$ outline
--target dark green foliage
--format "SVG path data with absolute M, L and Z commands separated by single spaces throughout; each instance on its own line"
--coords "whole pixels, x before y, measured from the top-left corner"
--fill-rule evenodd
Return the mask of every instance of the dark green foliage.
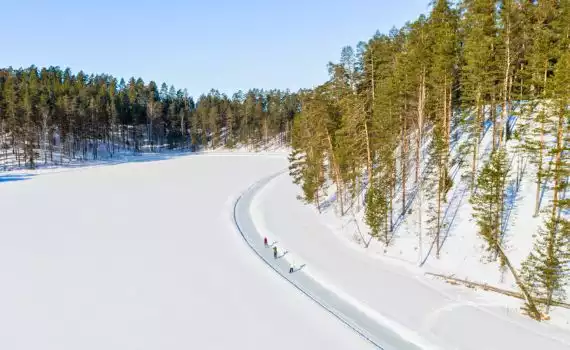
M 373 185 L 368 190 L 366 194 L 365 201 L 366 205 L 365 210 L 365 222 L 370 228 L 372 236 L 378 238 L 387 245 L 389 244 L 388 233 L 389 233 L 384 224 L 388 209 L 388 202 L 382 192 L 378 187 Z M 381 231 L 383 235 L 380 235 Z
M 568 240 L 570 229 L 568 222 L 554 216 L 545 222 L 545 227 L 540 229 L 534 244 L 533 250 L 526 260 L 523 264 L 522 272 L 522 276 L 534 297 L 543 299 L 546 313 L 548 312 L 553 300 L 563 301 L 566 297 L 564 289 L 568 282 L 568 276 L 570 272 L 570 256 L 568 256 Z
M 185 91 L 163 84 L 159 88 L 153 80 L 147 84 L 140 78 L 131 78 L 126 82 L 107 75 L 86 75 L 82 72 L 73 75 L 69 69 L 63 71 L 58 66 L 39 69 L 34 66 L 24 69 L 0 69 L 0 120 L 3 149 L 12 149 L 19 162 L 32 166 L 41 161 L 46 162 L 55 150 L 62 158 L 98 159 L 100 146 L 104 145 L 111 157 L 116 151 L 159 151 L 163 148 L 195 149 L 241 144 L 253 144 L 257 147 L 267 147 L 269 140 L 280 134 L 282 146 L 288 141 L 292 120 L 300 107 L 296 94 L 275 90 L 268 91 L 256 90 L 235 94 L 231 99 L 215 90 L 201 96 L 196 103 Z M 44 158 L 38 159 L 40 152 Z
M 506 180 L 509 172 L 507 155 L 504 149 L 500 148 L 493 153 L 483 167 L 477 179 L 477 191 L 471 196 L 470 201 L 473 207 L 473 217 L 475 218 L 478 228 L 478 233 L 486 241 L 486 249 L 490 254 L 490 259 L 495 260 L 498 256 L 499 250 L 497 245 L 501 244 L 503 221 L 504 200 Z M 501 266 L 505 263 L 501 261 Z

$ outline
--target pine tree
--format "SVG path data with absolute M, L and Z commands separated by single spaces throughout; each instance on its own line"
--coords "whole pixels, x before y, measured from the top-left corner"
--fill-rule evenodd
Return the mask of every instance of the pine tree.
M 507 155 L 505 149 L 499 149 L 492 153 L 489 159 L 483 167 L 477 180 L 477 190 L 470 199 L 473 209 L 473 215 L 479 228 L 478 233 L 486 242 L 486 249 L 491 255 L 489 260 L 496 260 L 499 254 L 498 246 L 501 242 L 503 222 L 503 199 L 507 177 L 509 172 Z
M 531 28 L 531 41 L 528 55 L 528 65 L 527 70 L 530 99 L 521 130 L 521 136 L 523 140 L 525 149 L 536 169 L 535 216 L 539 215 L 542 186 L 546 171 L 545 166 L 546 135 L 549 129 L 549 118 L 542 104 L 548 92 L 547 85 L 553 59 L 555 54 L 551 49 L 555 38 L 555 33 L 551 23 L 556 16 L 556 1 L 540 1 L 531 9 L 531 17 L 533 24 Z
M 326 117 L 327 106 L 321 94 L 316 92 L 304 97 L 304 110 L 295 120 L 293 127 L 294 139 L 292 146 L 293 150 L 290 155 L 289 158 L 291 164 L 289 169 L 295 183 L 301 185 L 303 191 L 303 195 L 302 199 L 307 203 L 314 203 L 316 207 L 320 210 L 321 199 L 320 194 L 323 191 L 326 180 L 325 160 L 327 147 L 326 136 L 327 138 Z
M 568 178 L 570 174 L 570 160 L 567 143 L 570 139 L 570 127 L 568 120 L 570 113 L 568 107 L 570 103 L 570 54 L 567 50 L 561 56 L 557 63 L 549 90 L 550 103 L 546 103 L 547 112 L 555 114 L 556 126 L 554 131 L 555 137 L 555 144 L 550 151 L 553 159 L 553 167 L 549 175 L 552 179 L 553 198 L 548 209 L 548 216 L 545 221 L 544 228 L 540 228 L 532 251 L 525 262 L 523 269 L 526 280 L 534 294 L 544 300 L 546 314 L 548 314 L 554 298 L 563 299 L 565 295 L 564 287 L 568 282 L 570 258 L 568 254 L 570 247 L 569 241 L 570 233 L 570 218 L 561 212 L 569 207 L 569 201 L 565 196 L 568 185 Z M 562 44 L 562 48 L 566 49 L 567 45 Z
M 485 120 L 484 113 L 484 108 L 486 97 L 490 92 L 493 81 L 493 74 L 488 70 L 493 60 L 493 47 L 496 34 L 495 23 L 495 0 L 468 0 L 463 2 L 465 14 L 462 24 L 464 31 L 464 39 L 463 56 L 464 62 L 461 81 L 463 109 L 465 131 L 469 136 L 467 142 L 467 149 L 471 149 L 472 154 L 471 183 L 471 189 L 474 190 L 477 171 L 479 152 L 479 146 Z M 474 114 L 470 113 L 474 107 Z
M 430 34 L 434 37 L 433 52 L 433 65 L 428 78 L 432 89 L 430 96 L 430 102 L 433 114 L 434 130 L 430 155 L 431 159 L 430 164 L 436 169 L 429 172 L 434 176 L 433 183 L 438 188 L 434 196 L 435 204 L 431 206 L 431 217 L 430 221 L 436 244 L 436 257 L 439 257 L 441 246 L 440 236 L 443 223 L 443 204 L 446 200 L 447 193 L 451 186 L 451 179 L 449 173 L 449 161 L 451 122 L 453 107 L 453 88 L 455 80 L 455 67 L 457 60 L 458 39 L 457 34 L 457 15 L 447 0 L 436 0 L 430 18 Z
M 389 242 L 389 238 L 388 236 L 389 232 L 383 224 L 387 216 L 388 206 L 385 195 L 385 191 L 382 191 L 376 183 L 379 180 L 373 178 L 365 197 L 366 206 L 365 209 L 365 222 L 370 228 L 371 232 L 371 236 L 376 237 L 382 241 L 387 246 Z M 381 231 L 383 235 L 380 235 Z

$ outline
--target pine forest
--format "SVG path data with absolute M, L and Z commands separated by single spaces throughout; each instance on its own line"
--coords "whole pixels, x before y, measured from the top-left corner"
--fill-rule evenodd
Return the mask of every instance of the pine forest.
M 547 318 L 551 307 L 565 299 L 570 270 L 570 199 L 566 195 L 570 165 L 567 142 L 570 136 L 570 1 L 476 0 L 453 1 L 437 0 L 431 3 L 429 14 L 385 34 L 378 33 L 366 42 L 343 48 L 338 63 L 329 63 L 330 80 L 313 90 L 300 93 L 302 112 L 293 120 L 290 174 L 301 187 L 303 202 L 314 204 L 319 211 L 333 203 L 336 215 L 357 219 L 358 214 L 367 227 L 358 229 L 364 245 L 377 240 L 387 247 L 398 244 L 400 225 L 414 217 L 419 250 L 418 265 L 423 265 L 427 258 L 439 259 L 460 201 L 465 196 L 470 209 L 471 223 L 483 247 L 480 258 L 500 271 L 502 278 L 512 278 L 523 300 L 523 311 L 536 320 Z M 534 184 L 534 215 L 543 223 L 533 235 L 534 246 L 520 264 L 512 263 L 505 239 L 511 212 L 523 179 L 531 177 Z M 421 251 L 427 240 L 429 251 Z
M 469 206 L 470 223 L 481 245 L 479 258 L 499 272 L 502 279 L 511 279 L 521 296 L 523 311 L 536 320 L 547 318 L 551 309 L 567 299 L 570 274 L 570 197 L 566 195 L 570 173 L 570 156 L 567 143 L 570 137 L 570 0 L 433 0 L 427 13 L 401 27 L 341 49 L 339 62 L 328 63 L 329 80 L 317 87 L 296 92 L 273 90 L 238 91 L 230 97 L 215 90 L 194 99 L 186 91 L 138 78 L 123 79 L 104 74 L 90 75 L 57 67 L 0 68 L 0 169 L 113 158 L 120 154 L 177 150 L 197 151 L 222 147 L 249 147 L 255 150 L 275 145 L 290 146 L 289 173 L 302 192 L 300 199 L 320 211 L 332 207 L 336 216 L 364 223 L 357 229 L 364 245 L 379 241 L 386 249 L 397 244 L 402 226 L 413 223 L 419 266 L 429 259 L 441 259 L 459 204 Z M 506 233 L 515 218 L 510 215 L 520 198 L 520 191 L 529 177 L 532 182 L 533 216 L 542 222 L 532 235 L 533 247 L 514 263 Z

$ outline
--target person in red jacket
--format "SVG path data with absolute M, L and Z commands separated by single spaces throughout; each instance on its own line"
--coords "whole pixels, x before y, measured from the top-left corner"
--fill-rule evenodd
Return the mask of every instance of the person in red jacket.
M 267 237 L 264 237 L 264 244 L 267 248 L 268 245 L 268 242 Z

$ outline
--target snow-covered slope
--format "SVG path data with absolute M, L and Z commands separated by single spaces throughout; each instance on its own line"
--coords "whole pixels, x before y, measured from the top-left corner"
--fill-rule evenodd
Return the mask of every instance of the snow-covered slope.
M 27 176 L 2 175 L 0 182 L 0 282 L 0 348 L 13 350 L 118 349 L 368 349 L 369 345 L 351 330 L 278 277 L 252 254 L 236 231 L 230 216 L 233 202 L 239 193 L 261 177 L 287 167 L 285 156 L 198 155 L 162 161 L 130 163 L 114 166 L 79 169 L 59 173 Z
M 252 208 L 255 223 L 261 233 L 280 242 L 281 247 L 289 252 L 286 258 L 298 264 L 306 264 L 304 271 L 344 295 L 348 295 L 358 308 L 371 315 L 377 314 L 382 319 L 389 319 L 394 330 L 421 338 L 432 345 L 447 349 L 499 350 L 510 349 L 566 349 L 570 348 L 569 315 L 568 310 L 555 310 L 553 316 L 554 322 L 538 323 L 520 314 L 520 300 L 498 295 L 450 285 L 424 276 L 427 266 L 422 269 L 416 267 L 416 261 L 365 248 L 344 234 L 348 231 L 342 231 L 342 221 L 334 221 L 331 215 L 319 215 L 314 207 L 302 205 L 295 197 L 300 191 L 286 174 L 277 178 L 258 194 Z M 469 231 L 461 235 L 466 236 L 474 231 L 472 223 Z M 459 256 L 467 252 L 460 251 L 452 256 Z M 448 245 L 454 249 L 462 244 Z M 448 268 L 455 268 L 447 260 Z M 462 242 L 469 249 L 469 242 Z

